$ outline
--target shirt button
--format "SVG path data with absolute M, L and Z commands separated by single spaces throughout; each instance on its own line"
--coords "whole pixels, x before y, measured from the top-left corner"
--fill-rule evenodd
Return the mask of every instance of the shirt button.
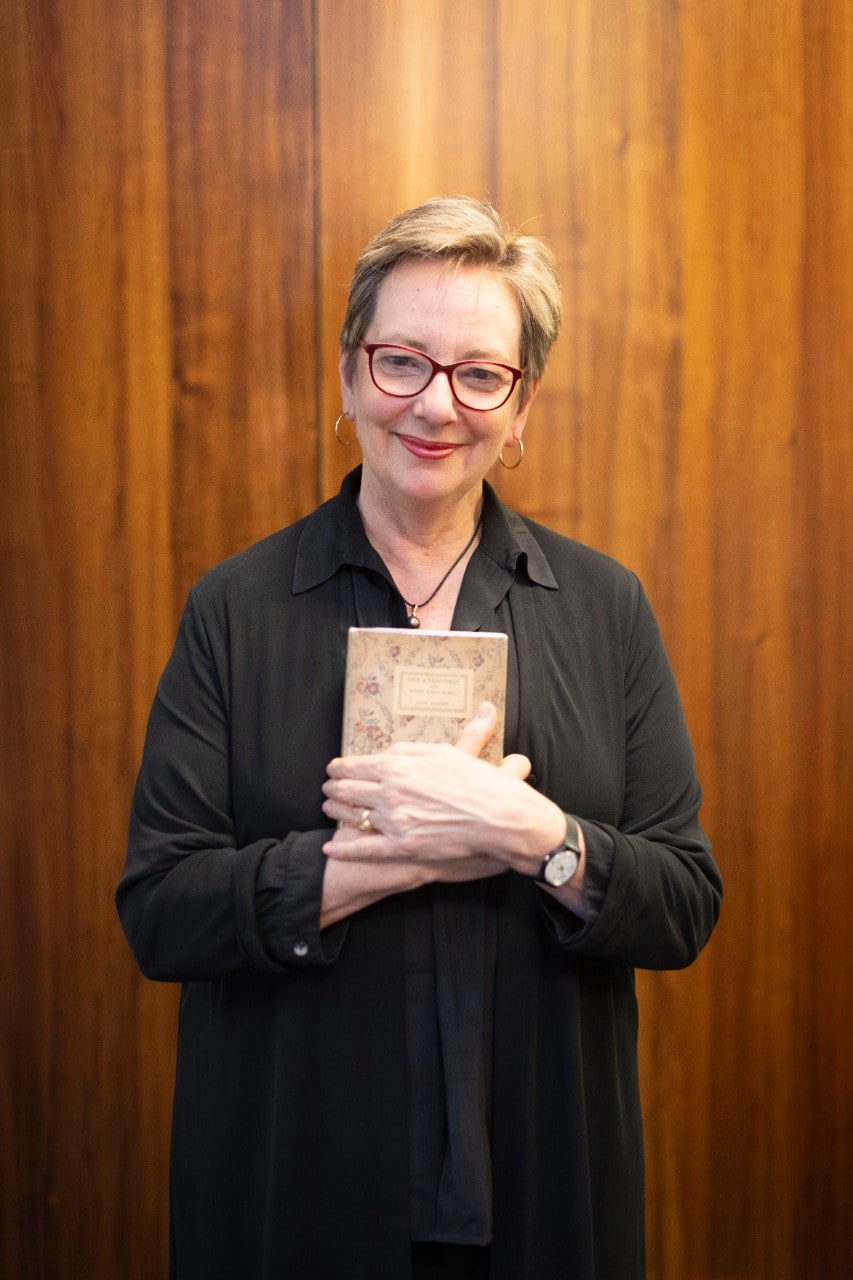
M 309 945 L 303 940 L 298 940 L 293 947 L 293 952 L 296 957 L 303 958 L 309 953 Z

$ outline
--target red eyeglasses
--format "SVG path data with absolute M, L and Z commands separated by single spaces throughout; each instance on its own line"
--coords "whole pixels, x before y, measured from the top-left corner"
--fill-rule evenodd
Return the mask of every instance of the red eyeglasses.
M 374 385 L 385 394 L 399 398 L 408 398 L 420 394 L 440 372 L 448 377 L 454 398 L 465 408 L 481 412 L 496 409 L 506 403 L 525 370 L 494 361 L 465 360 L 443 365 L 424 353 L 404 346 L 382 343 L 359 343 L 367 355 L 370 374 Z

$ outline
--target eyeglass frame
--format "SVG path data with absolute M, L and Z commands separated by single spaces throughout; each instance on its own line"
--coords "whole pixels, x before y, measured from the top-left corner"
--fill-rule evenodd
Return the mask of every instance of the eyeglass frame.
M 444 373 L 447 377 L 452 396 L 465 409 L 475 412 L 489 412 L 503 407 L 508 401 L 526 371 L 499 361 L 489 360 L 465 359 L 445 365 L 438 362 L 423 351 L 400 344 L 388 343 L 366 343 L 362 341 L 357 344 L 367 354 L 369 371 L 372 382 L 380 392 L 394 398 L 412 398 L 423 393 L 438 373 Z M 413 354 L 427 361 L 432 367 L 432 372 L 423 386 L 414 392 L 396 393 L 388 391 L 377 382 L 373 369 L 373 354 L 378 349 L 397 350 Z M 454 387 L 453 374 L 457 368 L 469 364 L 490 366 L 507 370 L 512 374 L 512 381 L 505 397 L 497 404 L 486 407 L 469 405 L 458 396 Z

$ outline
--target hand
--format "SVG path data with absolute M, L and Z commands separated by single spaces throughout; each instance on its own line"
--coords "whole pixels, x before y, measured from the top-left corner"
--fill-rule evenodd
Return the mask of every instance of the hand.
M 508 862 L 500 856 L 500 835 L 524 820 L 521 813 L 528 796 L 543 800 L 522 782 L 530 772 L 530 762 L 521 755 L 507 756 L 498 768 L 478 758 L 495 729 L 496 713 L 492 704 L 482 703 L 475 717 L 463 730 L 455 746 L 400 743 L 375 755 L 338 758 L 329 763 L 323 808 L 327 816 L 343 823 L 323 849 L 329 857 L 342 860 L 410 860 L 431 865 L 441 879 L 468 879 L 505 870 Z M 370 820 L 368 829 L 358 829 L 363 816 Z

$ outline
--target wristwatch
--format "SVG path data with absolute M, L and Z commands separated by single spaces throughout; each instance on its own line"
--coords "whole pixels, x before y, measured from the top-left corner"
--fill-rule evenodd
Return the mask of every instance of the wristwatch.
M 578 824 L 571 815 L 565 813 L 566 833 L 563 843 L 545 857 L 540 867 L 536 878 L 539 882 L 555 888 L 563 886 L 573 877 L 578 868 L 580 852 Z

